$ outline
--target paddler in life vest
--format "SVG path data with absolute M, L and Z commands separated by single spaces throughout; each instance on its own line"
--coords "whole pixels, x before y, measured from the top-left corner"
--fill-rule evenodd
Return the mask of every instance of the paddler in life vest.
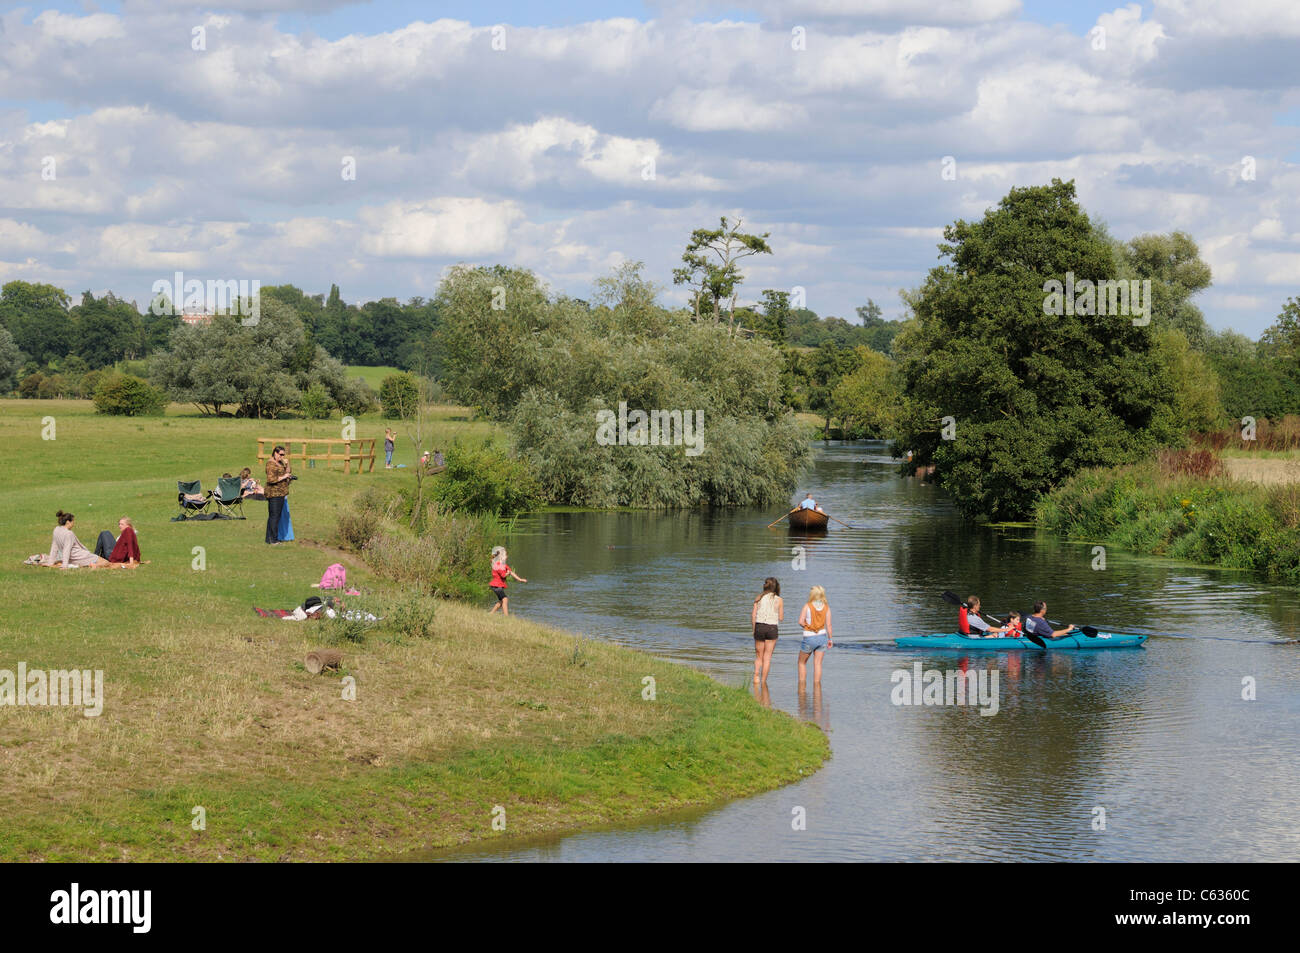
M 981 602 L 978 596 L 970 595 L 966 601 L 968 608 L 964 606 L 959 609 L 959 631 L 964 635 L 970 635 L 974 637 L 993 638 L 1000 636 L 1007 631 L 1007 627 L 992 627 L 980 617 Z

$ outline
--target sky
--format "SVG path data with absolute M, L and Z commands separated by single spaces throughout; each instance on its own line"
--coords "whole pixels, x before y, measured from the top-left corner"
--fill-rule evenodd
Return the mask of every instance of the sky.
M 1197 241 L 1215 282 L 1195 299 L 1211 325 L 1258 336 L 1300 289 L 1300 5 L 1291 0 L 1159 0 L 1121 5 L 1057 0 L 702 0 L 556 0 L 550 1 L 246 0 L 200 5 L 174 0 L 0 0 L 0 283 L 18 279 L 148 301 L 154 283 L 174 277 L 290 283 L 316 294 L 337 282 L 346 301 L 431 296 L 451 264 L 505 264 L 533 269 L 555 291 L 589 298 L 593 281 L 627 261 L 642 261 L 669 305 L 687 300 L 671 277 L 693 229 L 740 217 L 746 231 L 767 232 L 774 254 L 747 259 L 741 302 L 753 302 L 765 288 L 801 289 L 807 308 L 848 318 L 870 298 L 891 318 L 904 316 L 899 290 L 916 287 L 935 264 L 944 225 L 979 218 L 1012 188 L 1073 178 L 1082 207 L 1119 239 L 1182 229 Z

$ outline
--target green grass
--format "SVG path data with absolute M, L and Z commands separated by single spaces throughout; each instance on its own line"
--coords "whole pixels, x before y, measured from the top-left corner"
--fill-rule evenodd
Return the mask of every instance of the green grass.
M 400 369 L 394 367 L 378 366 L 348 366 L 347 371 L 348 376 L 361 378 L 377 393 L 384 378 L 391 375 L 401 373 Z
M 102 668 L 107 696 L 100 718 L 70 708 L 0 706 L 0 860 L 351 859 L 565 830 L 768 790 L 817 769 L 829 750 L 818 729 L 757 705 L 746 693 L 657 658 L 461 604 L 439 604 L 432 639 L 411 639 L 379 627 L 361 645 L 343 644 L 343 672 L 310 677 L 301 662 L 327 630 L 255 616 L 252 605 L 289 608 L 302 602 L 328 563 L 343 562 L 363 604 L 380 610 L 395 594 L 354 555 L 334 548 L 335 515 L 364 486 L 395 487 L 414 479 L 410 468 L 359 475 L 299 466 L 290 499 L 297 543 L 264 546 L 265 504 L 247 504 L 248 520 L 173 524 L 176 480 L 199 478 L 209 487 L 221 472 L 255 464 L 257 436 L 325 436 L 337 423 L 200 418 L 191 408 L 172 407 L 163 419 L 97 417 L 89 402 L 0 400 L 0 434 L 8 451 L 0 463 L 0 522 L 6 529 L 0 580 L 13 597 L 0 629 L 0 669 Z M 75 512 L 75 530 L 86 544 L 124 515 L 134 518 L 147 565 L 135 570 L 62 571 L 22 566 L 26 554 L 48 551 L 55 510 Z M 463 408 L 435 408 L 435 440 L 489 435 L 491 425 L 465 421 Z M 381 436 L 385 421 L 371 416 L 358 421 L 357 437 Z M 657 700 L 642 700 L 642 678 L 657 681 Z M 343 677 L 356 679 L 356 701 L 342 700 Z M 206 810 L 207 830 L 191 829 L 194 807 Z M 506 831 L 492 829 L 492 809 L 505 809 Z M 43 419 L 53 417 L 55 440 L 42 440 Z M 398 461 L 414 457 L 409 440 L 399 440 Z M 194 547 L 202 547 L 206 568 L 195 570 Z

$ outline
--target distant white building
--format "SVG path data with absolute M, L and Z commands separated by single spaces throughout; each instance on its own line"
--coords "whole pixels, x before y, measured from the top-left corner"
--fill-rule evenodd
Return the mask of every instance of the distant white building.
M 188 325 L 206 325 L 210 323 L 215 315 L 210 312 L 191 310 L 187 310 L 181 314 L 181 321 Z

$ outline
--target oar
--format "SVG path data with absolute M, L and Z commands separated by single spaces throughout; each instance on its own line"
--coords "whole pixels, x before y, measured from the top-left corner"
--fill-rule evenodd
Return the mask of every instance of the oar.
M 1090 626 L 1076 626 L 1075 631 L 1082 632 L 1087 638 L 1097 638 L 1099 631 L 1097 628 Z M 1058 630 L 1066 627 L 1059 623 L 1047 620 L 1054 630 Z
M 970 607 L 954 593 L 946 590 L 943 594 L 943 598 L 952 604 L 969 609 Z M 1034 644 L 1041 648 L 1046 648 L 1045 642 L 1040 637 L 1026 629 L 1022 631 L 1026 638 Z M 1004 624 L 1002 620 L 999 620 L 995 617 L 989 616 L 1000 625 Z
M 855 528 L 834 517 L 829 514 L 824 514 L 830 519 L 834 520 L 847 528 Z
M 769 524 L 766 528 L 770 528 L 785 519 L 799 508 L 797 507 L 790 511 L 786 514 Z

